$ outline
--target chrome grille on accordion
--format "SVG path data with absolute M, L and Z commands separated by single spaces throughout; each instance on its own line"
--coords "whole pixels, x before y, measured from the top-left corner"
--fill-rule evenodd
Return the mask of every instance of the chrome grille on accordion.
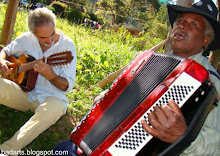
M 209 73 L 199 64 L 192 60 L 170 55 L 152 52 L 153 51 L 145 51 L 137 56 L 121 74 L 113 84 L 103 98 L 98 101 L 71 133 L 71 137 L 74 143 L 80 147 L 87 155 L 135 155 L 147 144 L 151 141 L 152 137 L 143 129 L 140 121 L 145 120 L 148 122 L 147 116 L 157 104 L 159 106 L 168 104 L 168 99 L 173 99 L 181 108 L 190 99 L 194 98 L 196 106 L 189 106 L 195 108 L 197 106 L 202 96 L 206 96 L 211 84 L 209 80 Z M 196 98 L 192 96 L 197 92 Z

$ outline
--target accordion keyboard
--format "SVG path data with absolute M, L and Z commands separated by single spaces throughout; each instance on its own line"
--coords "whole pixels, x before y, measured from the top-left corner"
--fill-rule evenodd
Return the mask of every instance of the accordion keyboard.
M 152 106 L 145 114 L 144 113 L 137 122 L 115 142 L 108 150 L 112 155 L 117 156 L 121 155 L 123 152 L 123 155 L 136 155 L 152 138 L 152 136 L 147 133 L 143 128 L 141 124 L 141 120 L 146 120 L 149 125 L 148 118 L 148 114 L 153 110 L 155 106 L 159 105 L 159 106 L 163 105 L 167 105 L 169 99 L 172 99 L 181 107 L 201 85 L 201 83 L 189 75 L 183 72 L 169 88 Z

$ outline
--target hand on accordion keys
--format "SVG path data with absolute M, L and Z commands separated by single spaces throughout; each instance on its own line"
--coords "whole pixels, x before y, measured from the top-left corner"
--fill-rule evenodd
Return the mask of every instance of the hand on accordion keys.
M 151 128 L 144 119 L 142 122 L 143 128 L 150 134 L 154 137 L 159 139 L 162 141 L 169 143 L 174 143 L 178 138 L 184 134 L 187 129 L 187 125 L 184 117 L 180 109 L 176 103 L 172 100 L 170 100 L 168 101 L 169 105 L 164 105 L 160 107 L 158 106 L 156 106 L 152 112 L 148 115 L 149 122 L 152 126 Z

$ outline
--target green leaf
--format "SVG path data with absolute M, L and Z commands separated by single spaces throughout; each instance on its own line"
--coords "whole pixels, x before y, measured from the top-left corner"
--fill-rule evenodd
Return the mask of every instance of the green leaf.
M 105 68 L 106 66 L 108 69 L 109 65 L 107 61 L 106 61 L 104 61 Z
M 83 66 L 81 65 L 77 65 L 77 69 L 82 69 Z
M 92 59 L 94 60 L 95 59 L 95 55 L 89 50 L 87 52 Z

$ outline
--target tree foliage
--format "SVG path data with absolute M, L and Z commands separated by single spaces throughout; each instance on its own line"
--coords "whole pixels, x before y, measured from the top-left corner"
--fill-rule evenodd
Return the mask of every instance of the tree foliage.
M 124 21 L 123 18 L 124 20 L 123 16 L 125 16 L 124 9 L 125 11 L 125 5 L 123 0 L 100 0 L 100 2 L 95 5 L 99 8 L 103 9 L 104 11 L 108 11 L 112 17 L 113 21 L 112 22 L 116 24 L 118 24 Z
M 169 23 L 168 17 L 167 10 L 165 5 L 162 5 L 157 13 L 158 14 L 152 15 L 151 14 L 151 19 L 150 19 L 144 24 L 144 28 L 145 32 L 147 32 L 151 37 L 152 38 L 158 38 L 165 39 L 167 36 L 170 24 Z
M 50 6 L 55 9 L 53 10 L 55 14 L 61 17 L 61 18 L 65 18 L 65 11 L 68 7 L 65 3 L 59 2 L 57 1 L 58 2 L 54 1 L 56 2 L 53 2 Z
M 104 10 L 107 14 L 108 11 L 112 17 L 113 21 L 112 24 L 117 24 L 122 23 L 129 20 L 133 21 L 137 21 L 143 23 L 144 23 L 150 18 L 149 14 L 155 14 L 159 11 L 160 5 L 158 1 L 156 0 L 147 0 L 149 1 L 143 0 L 126 0 L 128 1 L 122 0 L 101 0 L 95 4 L 98 9 Z

